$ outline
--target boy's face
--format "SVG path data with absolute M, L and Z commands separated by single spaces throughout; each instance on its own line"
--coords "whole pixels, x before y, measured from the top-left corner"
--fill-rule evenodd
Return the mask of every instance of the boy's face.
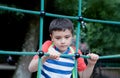
M 56 47 L 62 52 L 66 51 L 67 49 L 70 45 L 72 41 L 72 34 L 70 30 L 66 29 L 65 31 L 58 31 L 60 30 L 56 31 L 53 31 L 51 35 L 50 34 L 51 38 L 51 39 Z

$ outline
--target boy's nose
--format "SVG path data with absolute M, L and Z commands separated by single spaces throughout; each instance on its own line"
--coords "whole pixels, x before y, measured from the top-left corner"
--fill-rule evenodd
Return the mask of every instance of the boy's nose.
M 61 43 L 65 43 L 65 39 L 61 39 Z

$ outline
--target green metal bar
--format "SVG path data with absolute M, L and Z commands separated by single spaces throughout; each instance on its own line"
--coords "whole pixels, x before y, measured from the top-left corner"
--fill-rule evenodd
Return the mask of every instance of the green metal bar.
M 5 6 L 0 6 L 0 9 L 12 11 L 18 12 L 27 13 L 31 14 L 40 15 L 40 11 L 35 11 L 27 10 L 19 9 L 11 7 Z M 66 18 L 73 19 L 77 20 L 79 18 L 74 16 L 69 16 L 56 14 L 49 13 L 45 12 L 47 13 L 44 15 L 48 16 L 53 17 Z M 45 5 L 41 4 L 41 9 L 42 8 L 41 10 L 43 10 L 43 9 L 42 5 L 43 6 Z M 40 2 L 42 3 L 44 2 Z
M 6 54 L 10 55 L 8 54 L 13 55 L 36 55 L 37 54 L 38 55 L 40 53 L 36 52 L 24 52 L 10 51 L 0 51 L 0 54 L 6 55 L 4 54 L 8 55 Z M 117 55 L 112 55 L 100 56 L 99 59 L 109 59 L 116 58 L 120 58 L 120 54 L 115 54 Z M 67 58 L 68 57 L 72 57 L 76 55 L 72 54 L 68 54 L 70 55 L 66 54 L 63 54 L 59 56 L 62 57 L 66 57 Z M 86 58 L 91 58 L 88 56 L 84 55 L 80 55 L 80 57 L 88 59 Z M 46 53 L 43 55 L 47 56 L 50 54 Z
M 41 6 L 40 7 L 42 11 L 43 9 L 44 11 L 44 0 L 41 0 L 41 4 L 40 2 Z
M 33 11 L 29 10 L 17 9 L 12 7 L 4 6 L 0 6 L 0 9 L 13 11 L 26 13 L 33 14 L 40 15 L 40 11 Z M 102 20 L 92 19 L 86 18 L 82 18 L 85 20 L 83 21 L 94 22 L 101 23 L 112 24 L 116 24 L 120 25 L 120 21 L 112 21 Z M 80 18 L 76 16 L 69 16 L 56 14 L 48 13 L 46 11 L 46 16 L 53 17 L 65 18 L 77 20 Z
M 76 54 L 78 52 L 79 46 L 80 33 L 80 25 L 81 25 L 79 21 L 77 24 L 77 28 L 76 31 L 77 29 L 76 36 Z M 78 6 L 79 4 L 78 9 L 78 16 L 81 16 L 81 8 L 82 0 L 78 0 Z M 75 78 L 78 78 L 77 67 L 77 60 L 75 60 L 75 69 L 74 70 L 75 74 Z
M 40 11 L 34 11 L 28 10 L 18 9 L 10 7 L 4 6 L 0 6 L 0 9 L 13 11 L 26 13 L 33 14 L 40 15 Z M 116 24 L 120 25 L 120 21 L 112 21 L 102 20 L 92 19 L 86 18 L 82 18 L 85 20 L 83 21 L 94 22 L 101 23 L 112 24 Z M 68 16 L 56 14 L 48 13 L 46 11 L 46 16 L 53 17 L 66 18 L 77 20 L 80 18 L 76 16 Z
M 120 21 L 116 22 L 118 21 L 112 21 L 102 20 L 98 20 L 94 19 L 82 18 L 86 21 L 91 22 L 101 23 L 110 24 L 115 24 L 120 25 Z
M 24 52 L 12 51 L 0 51 L 0 54 L 5 54 L 3 55 L 7 54 L 6 55 L 8 54 L 13 55 L 35 55 L 39 53 L 37 52 Z
M 40 12 L 39 11 L 35 11 L 27 10 L 19 9 L 11 7 L 5 6 L 0 6 L 0 9 L 5 10 L 11 11 L 20 12 L 32 14 L 38 14 L 39 16 Z
M 82 16 L 82 0 L 79 0 L 78 12 L 78 16 Z
M 120 58 L 120 54 L 116 55 L 110 55 L 104 56 L 100 56 L 99 59 L 107 59 L 116 58 Z
M 40 40 L 39 41 L 39 49 L 42 50 L 42 46 L 43 38 L 43 16 L 41 16 L 40 19 L 40 28 L 39 26 L 40 30 L 39 35 L 40 39 L 39 37 Z M 38 67 L 37 78 L 41 78 L 41 72 L 42 60 L 40 56 L 38 62 Z M 44 0 L 39 1 L 41 2 L 40 5 L 41 3 L 40 10 L 40 11 L 44 11 Z
M 28 10 L 19 9 L 11 7 L 5 6 L 0 6 L 0 9 L 5 10 L 13 11 L 18 12 L 27 13 L 31 14 L 40 15 L 40 11 L 36 11 Z M 46 16 L 55 17 L 63 18 L 76 19 L 77 21 L 78 17 L 73 16 L 69 16 L 56 14 L 48 13 L 46 11 Z M 44 7 L 43 8 L 42 6 L 44 6 L 43 2 L 44 4 L 44 1 L 40 2 L 42 3 L 41 5 L 41 7 L 43 9 L 40 10 L 44 10 Z
M 55 17 L 62 18 L 66 18 L 71 19 L 78 20 L 78 17 L 76 16 L 69 16 L 56 14 L 48 13 L 46 13 L 46 16 Z
M 40 51 L 42 48 L 43 36 L 43 17 L 41 17 L 40 20 L 40 28 L 39 26 L 40 30 L 39 35 L 40 39 L 39 37 L 40 40 L 39 41 L 39 47 Z
M 40 56 L 38 62 L 38 67 L 37 78 L 41 78 L 41 69 L 42 63 L 41 65 L 42 60 Z

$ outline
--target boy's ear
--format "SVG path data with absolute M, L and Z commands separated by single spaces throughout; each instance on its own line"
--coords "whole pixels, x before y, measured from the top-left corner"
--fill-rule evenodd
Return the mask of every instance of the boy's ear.
M 52 37 L 51 33 L 50 36 L 51 37 Z
M 52 37 L 52 33 L 51 35 L 50 33 L 51 41 L 53 41 Z

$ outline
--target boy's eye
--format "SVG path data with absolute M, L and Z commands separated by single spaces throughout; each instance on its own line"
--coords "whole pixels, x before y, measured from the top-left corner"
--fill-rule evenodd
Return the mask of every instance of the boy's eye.
M 66 36 L 63 38 L 67 39 L 71 37 L 72 36 Z M 54 37 L 57 39 L 61 39 L 63 37 Z
M 70 37 L 66 37 L 64 38 L 68 38 Z
M 69 36 L 64 37 L 67 38 L 67 39 L 71 37 Z
M 60 39 L 60 37 L 56 37 L 56 39 Z

